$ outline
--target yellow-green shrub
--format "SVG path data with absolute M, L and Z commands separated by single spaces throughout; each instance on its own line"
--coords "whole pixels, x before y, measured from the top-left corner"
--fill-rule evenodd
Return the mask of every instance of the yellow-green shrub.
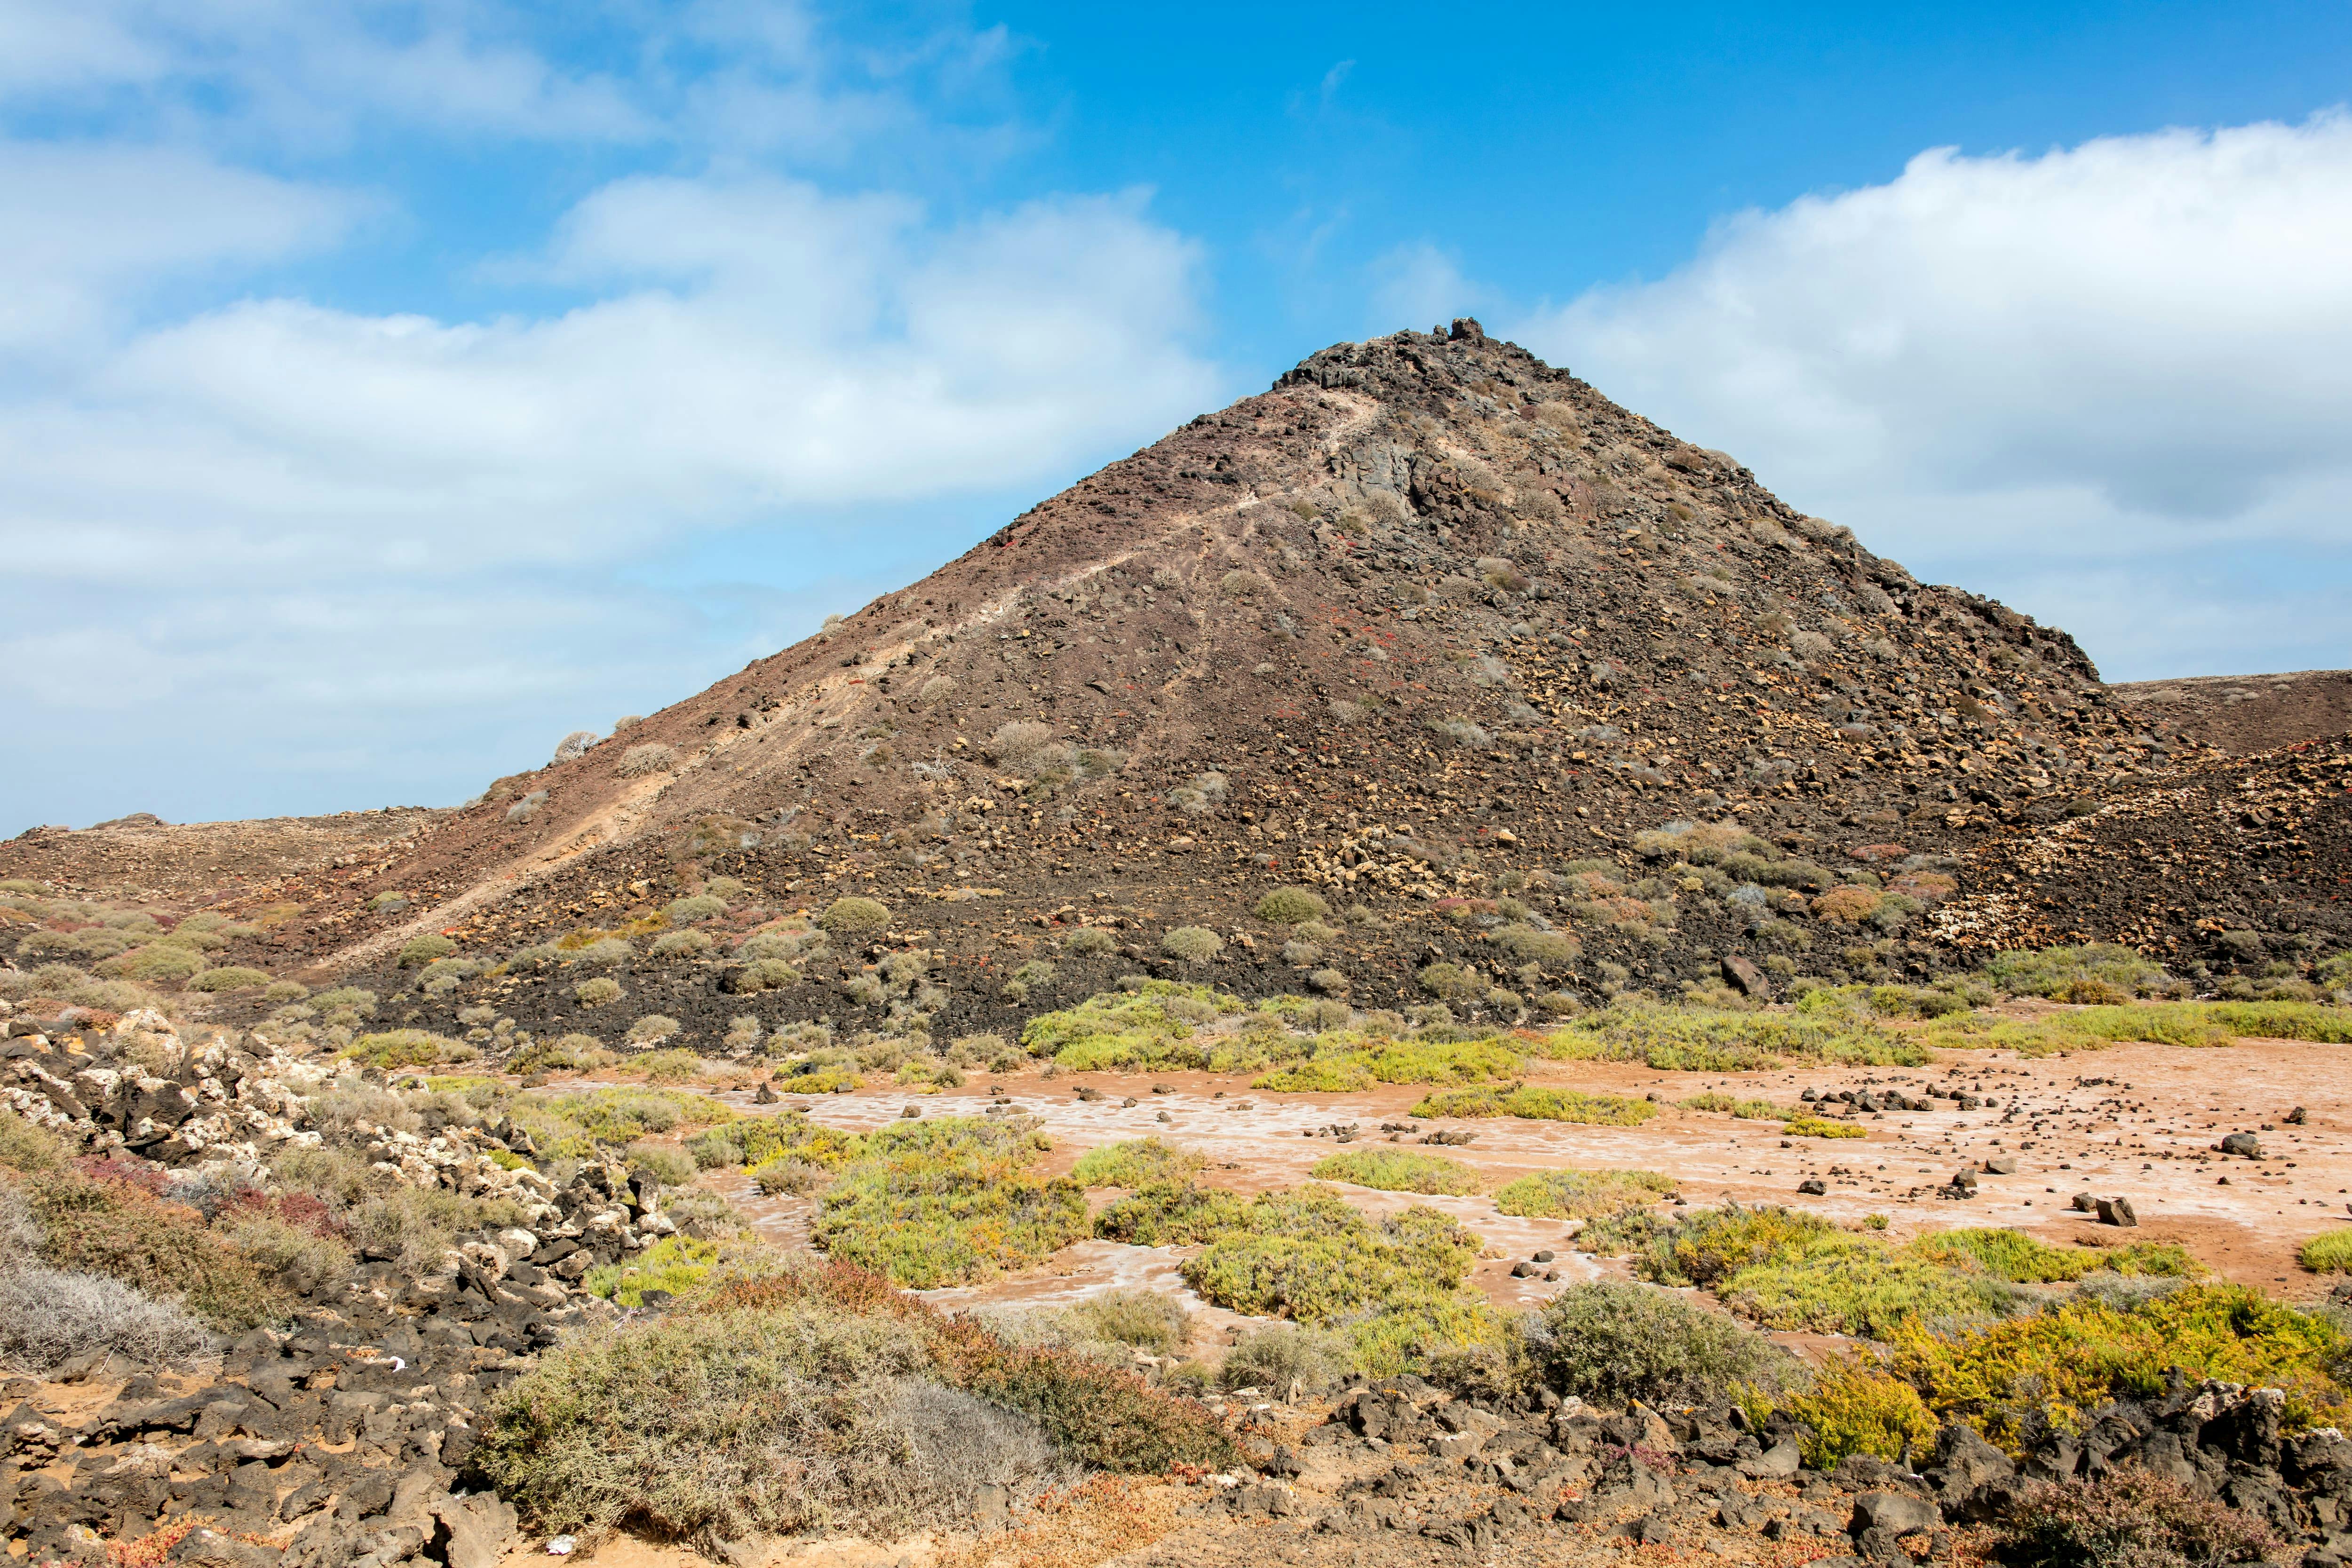
M 1874 1362 L 1850 1354 L 1832 1356 L 1818 1368 L 1811 1386 L 1778 1405 L 1801 1425 L 1801 1449 L 1806 1465 L 1828 1470 L 1847 1455 L 1864 1454 L 1898 1464 L 1925 1453 L 1941 1427 L 1914 1387 Z
M 1505 1115 L 1589 1124 L 1638 1125 L 1658 1113 L 1654 1103 L 1628 1097 L 1527 1086 L 1499 1091 L 1489 1088 L 1459 1089 L 1426 1096 L 1407 1113 L 1417 1117 L 1486 1117 Z
M 1160 1184 L 1188 1181 L 1209 1164 L 1204 1155 L 1171 1145 L 1154 1136 L 1096 1147 L 1081 1156 L 1072 1170 L 1072 1178 L 1087 1187 L 1111 1186 L 1137 1189 Z
M 2305 1269 L 2319 1272 L 2352 1272 L 2352 1230 L 2338 1229 L 2313 1238 L 2303 1244 L 2298 1252 L 2298 1260 Z
M 2116 1397 L 2153 1396 L 2164 1387 L 2168 1372 L 2287 1391 L 2286 1416 L 2292 1428 L 2352 1420 L 2347 1390 L 2334 1379 L 2352 1343 L 2334 1322 L 2276 1303 L 2243 1286 L 2213 1283 L 2188 1285 L 2126 1310 L 2089 1300 L 2066 1300 L 2039 1313 L 1942 1336 L 1916 1322 L 1897 1325 L 1888 1335 L 1894 1350 L 1889 1368 L 1912 1385 L 1939 1418 L 1966 1418 L 1990 1440 L 2015 1453 L 2039 1420 L 2074 1431 L 2086 1412 Z
M 1313 1178 L 1343 1182 L 1381 1190 L 1458 1195 L 1477 1192 L 1483 1184 L 1476 1173 L 1455 1160 L 1410 1150 L 1378 1147 L 1338 1153 L 1318 1161 L 1307 1173 Z
M 901 1284 L 917 1289 L 963 1283 L 1032 1264 L 1089 1233 L 1084 1188 L 1067 1178 L 1042 1181 L 1027 1169 L 1050 1144 L 1029 1126 L 974 1118 L 939 1118 L 899 1123 L 870 1134 L 864 1151 L 823 1195 L 814 1229 L 815 1242 L 835 1258 L 887 1274 Z
M 1496 1195 L 1496 1208 L 1504 1214 L 1525 1218 L 1603 1219 L 1633 1210 L 1644 1209 L 1675 1192 L 1678 1184 L 1669 1176 L 1645 1170 L 1594 1170 L 1556 1169 L 1520 1177 L 1505 1186 Z

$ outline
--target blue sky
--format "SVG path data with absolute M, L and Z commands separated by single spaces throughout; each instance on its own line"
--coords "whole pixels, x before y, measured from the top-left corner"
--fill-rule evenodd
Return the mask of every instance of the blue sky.
M 1791 503 L 1847 524 L 1923 576 L 1991 592 L 2076 632 L 2111 678 L 2351 664 L 2339 603 L 2352 530 L 2351 5 L 1484 7 L 652 5 L 510 5 L 437 0 L 0 1 L 0 540 L 16 590 L 0 643 L 0 723 L 50 744 L 0 779 L 0 831 L 153 810 L 174 821 L 455 800 L 545 756 L 562 734 L 670 702 L 954 554 L 1032 501 L 1324 346 L 1469 311 L 1692 439 L 1736 453 Z

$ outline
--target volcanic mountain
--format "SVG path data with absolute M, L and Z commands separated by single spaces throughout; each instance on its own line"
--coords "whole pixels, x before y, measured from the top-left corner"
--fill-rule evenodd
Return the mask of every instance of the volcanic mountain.
M 427 1024 L 483 1003 L 539 1028 L 578 1017 L 576 957 L 599 944 L 638 1013 L 658 1010 L 700 1030 L 730 1014 L 920 1020 L 936 1032 L 1013 1028 L 1022 1013 L 1141 972 L 1192 977 L 1249 994 L 1320 989 L 1373 1007 L 1446 998 L 1492 1013 L 1780 976 L 1917 977 L 1967 962 L 1986 944 L 2126 936 L 2176 958 L 2255 967 L 2345 932 L 2344 747 L 2230 758 L 2135 716 L 2067 635 L 1970 592 L 1924 585 L 1834 525 L 1784 506 L 1732 457 L 1696 447 L 1467 321 L 1322 350 L 1257 395 L 1201 418 L 1013 519 L 962 558 L 688 699 L 451 811 L 353 829 L 309 868 L 180 889 L 257 925 L 245 956 L 275 975 L 351 978 L 404 997 L 401 1016 Z M 745 947 L 855 894 L 885 906 L 876 928 L 826 946 Z M 64 834 L 10 843 L 0 873 L 73 878 Z M 1305 927 L 1259 917 L 1264 894 L 1307 888 L 1328 908 Z M 436 985 L 394 965 L 421 936 L 455 944 Z M 2131 823 L 2188 810 L 2167 839 L 2203 846 L 2183 860 Z M 2268 779 L 2301 804 L 2222 813 Z

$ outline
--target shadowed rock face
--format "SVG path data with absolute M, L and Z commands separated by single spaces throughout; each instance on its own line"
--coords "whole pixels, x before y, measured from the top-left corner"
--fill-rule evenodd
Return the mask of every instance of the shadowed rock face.
M 1924 974 L 2025 927 L 2006 895 L 2040 838 L 2221 759 L 2120 705 L 2072 639 L 1984 598 L 1920 583 L 1838 528 L 1782 505 L 1731 458 L 1686 444 L 1561 371 L 1466 325 L 1452 337 L 1409 333 L 1318 352 L 1259 395 L 1199 419 L 1024 514 L 928 578 L 562 762 L 496 783 L 478 804 L 418 821 L 411 836 L 223 897 L 275 914 L 249 958 L 274 972 L 388 974 L 400 943 L 431 930 L 485 960 L 586 928 L 613 929 L 718 874 L 749 884 L 741 924 L 860 893 L 888 906 L 887 924 L 802 966 L 807 983 L 761 994 L 763 1011 L 808 1016 L 882 1006 L 838 988 L 905 946 L 933 954 L 934 1031 L 1007 1029 L 1040 1002 L 1145 968 L 1198 976 L 1245 992 L 1339 988 L 1368 1006 L 1420 997 L 1412 974 L 1433 958 L 1465 964 L 1476 989 L 1717 983 L 1724 957 L 1803 955 L 1811 973 Z M 698 1028 L 747 994 L 725 921 L 708 951 L 641 956 L 623 977 L 635 1001 Z M 2170 881 L 2166 868 L 2123 860 L 2098 873 L 2131 910 L 2077 922 L 2084 936 L 2193 945 L 2195 911 L 2145 916 Z M 1372 916 L 1298 947 L 1249 912 L 1268 887 L 1300 883 Z M 1662 825 L 1735 821 L 1759 840 L 1701 876 Z M 518 977 L 498 1004 L 529 1028 L 569 1017 L 570 999 Z M 1502 952 L 1483 937 L 1507 923 L 1572 936 L 1575 950 Z M 1162 935 L 1190 925 L 1222 934 L 1223 954 L 1199 967 L 1163 952 Z M 0 874 L 41 874 L 65 850 L 28 840 L 0 854 Z M 1058 968 L 1019 1009 L 1003 992 L 1008 973 L 1039 956 Z M 1109 931 L 1108 952 L 1058 953 L 1058 937 L 1082 919 Z

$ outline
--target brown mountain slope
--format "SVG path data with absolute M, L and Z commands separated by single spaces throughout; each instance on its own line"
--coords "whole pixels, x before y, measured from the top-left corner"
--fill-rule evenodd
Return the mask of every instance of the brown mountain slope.
M 1732 953 L 1785 973 L 1887 975 L 1937 968 L 1958 939 L 1927 917 L 1989 844 L 2047 831 L 2174 769 L 2211 761 L 2120 710 L 2071 638 L 1972 594 L 1922 585 L 1838 528 L 1785 507 L 1732 460 L 1692 446 L 1466 322 L 1449 339 L 1411 333 L 1319 352 L 1262 394 L 1201 419 L 1035 507 L 939 572 L 560 765 L 510 779 L 378 858 L 220 891 L 276 922 L 250 956 L 272 971 L 356 975 L 397 990 L 391 956 L 417 934 L 443 932 L 478 964 L 571 939 L 408 1004 L 422 1022 L 480 1001 L 533 1026 L 604 1029 L 656 1009 L 699 1031 L 735 1012 L 1007 1029 L 1037 1005 L 1150 968 L 1254 992 L 1342 988 L 1366 1006 L 1424 997 L 1415 971 L 1440 958 L 1467 970 L 1438 980 L 1458 1004 L 1505 1010 L 1546 995 L 1711 979 Z M 887 904 L 889 930 L 796 958 L 800 980 L 754 992 L 744 931 L 855 893 Z M 592 1009 L 575 1004 L 576 951 L 604 932 L 634 945 L 614 970 L 627 999 Z M 1320 890 L 1333 923 L 1301 938 L 1252 914 L 1265 890 L 1295 883 Z M 1198 966 L 1164 953 L 1166 932 L 1202 925 L 1228 945 Z M 719 877 L 724 915 L 666 913 L 667 902 Z M 1743 826 L 1676 839 L 1654 831 L 1687 821 Z M 1109 952 L 1068 941 L 1082 922 L 1109 933 Z
M 2188 678 L 2121 684 L 2109 688 L 2128 708 L 2145 716 L 2168 722 L 2200 743 L 2242 756 L 2305 741 L 2329 739 L 2352 732 L 2352 671 L 2308 671 L 2287 674 Z

